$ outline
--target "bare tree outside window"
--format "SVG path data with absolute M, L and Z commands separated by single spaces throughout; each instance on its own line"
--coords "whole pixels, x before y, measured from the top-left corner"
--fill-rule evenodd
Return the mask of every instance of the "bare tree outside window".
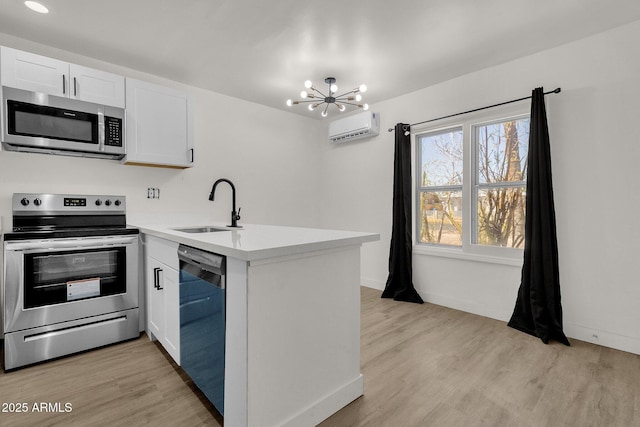
M 477 205 L 476 223 L 473 243 L 502 247 L 519 248 L 524 247 L 525 189 L 529 128 L 529 118 L 524 119 L 510 120 L 475 127 L 475 139 L 477 158 L 477 181 L 474 186 Z

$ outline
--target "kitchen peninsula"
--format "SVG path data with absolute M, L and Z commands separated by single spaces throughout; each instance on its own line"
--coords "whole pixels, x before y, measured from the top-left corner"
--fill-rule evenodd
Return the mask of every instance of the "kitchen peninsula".
M 284 426 L 315 425 L 363 394 L 363 378 L 360 372 L 360 247 L 363 243 L 379 240 L 379 234 L 247 224 L 240 228 L 218 231 L 202 232 L 208 227 L 192 227 L 187 232 L 177 225 L 134 224 L 144 235 L 146 260 L 155 253 L 166 258 L 170 269 L 178 269 L 177 249 L 179 244 L 226 256 L 226 340 L 224 392 L 224 417 L 226 426 Z M 179 363 L 179 343 L 175 334 L 169 333 L 165 347 Z M 177 312 L 177 293 L 166 292 L 164 299 L 174 308 L 168 312 Z M 148 283 L 153 270 L 145 266 Z M 147 302 L 151 289 L 147 286 Z

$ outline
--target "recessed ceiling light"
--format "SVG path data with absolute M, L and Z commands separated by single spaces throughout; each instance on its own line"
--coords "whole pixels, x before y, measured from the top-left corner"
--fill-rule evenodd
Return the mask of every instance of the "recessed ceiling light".
M 36 12 L 45 14 L 49 12 L 48 8 L 43 5 L 42 4 L 35 1 L 24 1 L 25 5 L 30 9 Z

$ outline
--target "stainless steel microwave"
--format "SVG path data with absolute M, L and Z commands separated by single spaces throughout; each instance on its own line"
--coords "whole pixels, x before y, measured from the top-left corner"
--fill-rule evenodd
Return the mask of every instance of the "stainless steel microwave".
M 125 156 L 124 125 L 125 109 L 108 106 L 13 88 L 2 86 L 2 143 L 5 150 L 22 151 L 90 157 L 119 159 Z

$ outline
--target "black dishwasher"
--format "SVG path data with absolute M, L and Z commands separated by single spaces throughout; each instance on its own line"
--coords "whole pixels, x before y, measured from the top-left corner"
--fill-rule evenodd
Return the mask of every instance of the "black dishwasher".
M 225 257 L 181 244 L 178 250 L 180 264 L 179 279 L 180 301 L 180 359 L 182 368 L 222 415 L 224 414 L 225 335 Z

